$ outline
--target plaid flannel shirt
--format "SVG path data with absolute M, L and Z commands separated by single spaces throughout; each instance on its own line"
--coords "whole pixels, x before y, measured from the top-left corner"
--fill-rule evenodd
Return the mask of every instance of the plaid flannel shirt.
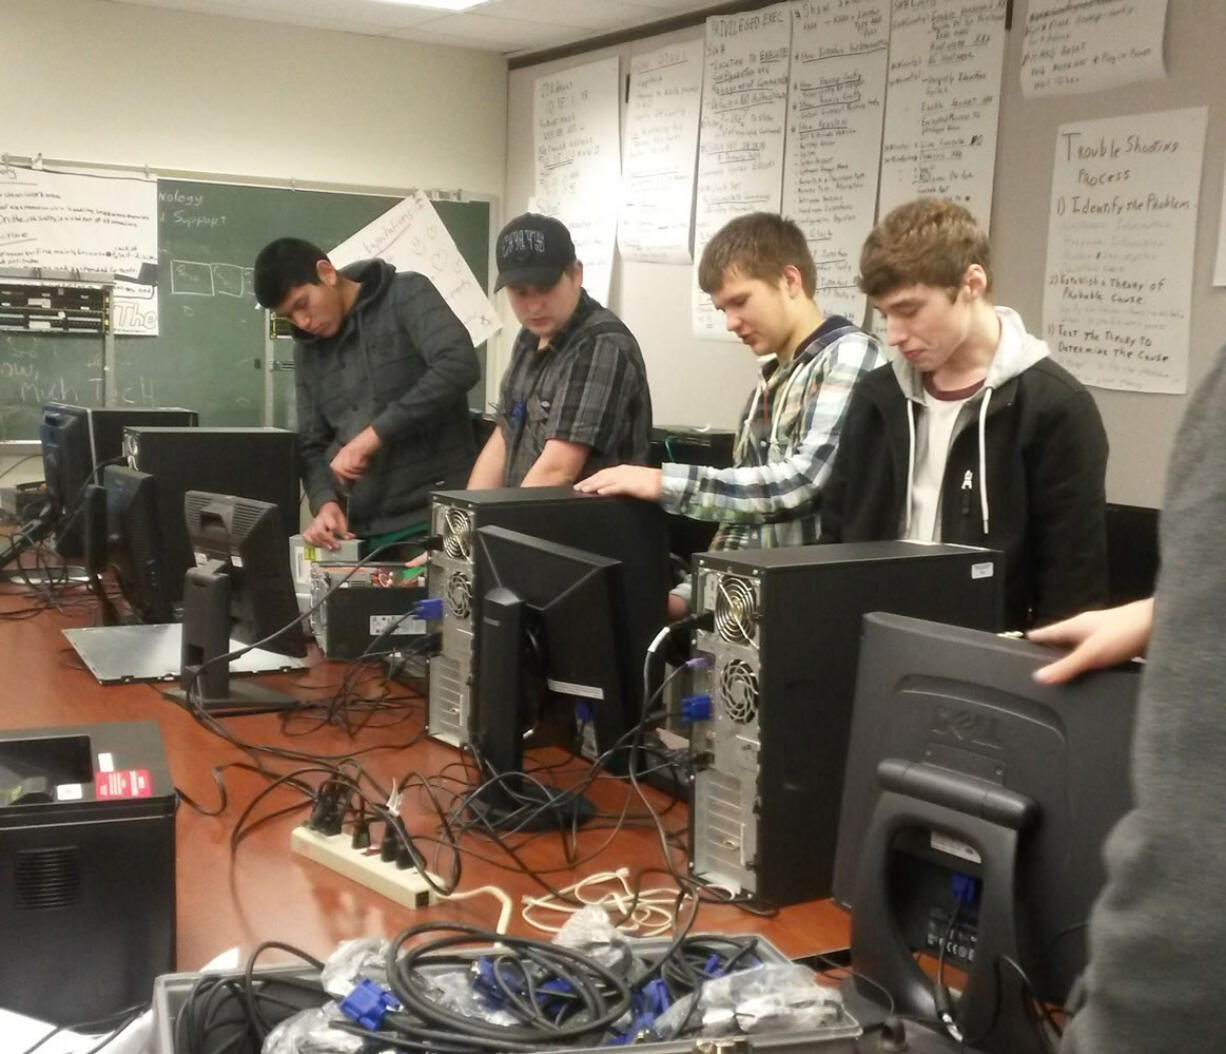
M 734 450 L 734 466 L 725 469 L 670 463 L 663 465 L 661 504 L 669 511 L 697 519 L 721 521 L 711 549 L 768 548 L 816 543 L 820 532 L 820 493 L 831 469 L 852 388 L 862 376 L 886 362 L 877 340 L 842 317 L 830 316 L 802 346 L 787 367 L 773 361 L 764 365 L 762 376 L 741 421 Z
M 496 419 L 508 448 L 503 486 L 519 486 L 549 440 L 556 437 L 591 449 L 580 479 L 603 467 L 624 463 L 646 464 L 649 455 L 651 406 L 645 367 L 635 338 L 620 320 L 583 291 L 575 314 L 545 348 L 538 349 L 538 338 L 525 328 L 517 335 L 510 364 L 502 381 Z

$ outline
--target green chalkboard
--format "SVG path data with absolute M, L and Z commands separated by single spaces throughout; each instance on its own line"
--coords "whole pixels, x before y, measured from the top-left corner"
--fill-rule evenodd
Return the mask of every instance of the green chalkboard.
M 288 425 L 292 372 L 264 372 L 265 313 L 257 308 L 252 289 L 252 263 L 260 247 L 285 234 L 305 238 L 328 250 L 394 206 L 400 198 L 362 194 L 158 179 L 159 270 L 158 283 L 159 334 L 155 337 L 115 337 L 115 368 L 106 401 L 115 405 L 175 405 L 197 410 L 202 426 L 251 426 L 263 423 L 265 377 L 274 384 L 274 424 Z M 0 337 L 0 440 L 36 439 L 39 403 L 51 399 L 101 406 L 103 344 L 99 337 L 1 332 Z M 488 289 L 490 204 L 482 201 L 441 201 L 432 203 L 481 286 Z M 485 347 L 479 348 L 483 379 L 469 396 L 473 406 L 483 403 Z M 278 341 L 277 360 L 290 360 L 289 342 Z

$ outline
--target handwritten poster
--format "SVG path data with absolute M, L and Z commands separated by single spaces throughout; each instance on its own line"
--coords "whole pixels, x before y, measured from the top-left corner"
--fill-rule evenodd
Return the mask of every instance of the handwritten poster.
M 1055 153 L 1044 303 L 1044 335 L 1056 359 L 1087 384 L 1114 389 L 1170 393 L 1186 393 L 1189 320 L 1201 166 L 1207 122 L 1207 107 L 1070 123 L 1059 128 Z
M 1224 177 L 1222 203 L 1219 215 L 1219 228 L 1218 241 L 1213 280 L 1213 286 L 1226 286 L 1226 177 Z
M 399 271 L 415 271 L 429 278 L 469 332 L 474 345 L 478 345 L 502 328 L 497 313 L 427 197 L 419 191 L 409 196 L 332 250 L 328 256 L 338 269 L 363 258 L 378 257 L 392 264 Z
M 1026 18 L 1021 69 L 1022 93 L 1028 97 L 1091 92 L 1164 76 L 1163 47 L 1167 0 L 1030 0 Z
M 751 211 L 779 211 L 781 206 L 783 159 L 787 112 L 787 92 L 790 51 L 791 17 L 788 4 L 776 4 L 752 12 L 707 18 L 704 56 L 704 86 L 700 127 L 699 168 L 695 215 L 695 264 L 709 240 L 729 219 Z M 722 315 L 712 307 L 709 296 L 698 289 L 696 280 L 692 292 L 694 334 L 701 339 L 736 339 L 726 332 Z
M 859 254 L 865 235 L 872 228 L 877 195 L 888 56 L 889 0 L 800 0 L 792 5 L 793 22 L 788 100 L 788 133 L 784 165 L 783 212 L 801 226 L 817 266 L 817 301 L 824 314 L 842 314 L 857 322 L 864 314 L 864 297 L 856 288 Z
M 1004 46 L 1006 0 L 894 0 L 881 176 L 880 211 L 883 216 L 894 207 L 917 196 L 932 196 L 954 200 L 966 206 L 986 229 L 990 219 Z
M 0 165 L 0 268 L 22 270 L 33 268 L 88 272 L 115 278 L 113 306 L 116 335 L 158 335 L 157 260 L 157 180 L 140 177 L 109 177 Z
M 622 165 L 622 193 L 617 242 L 623 258 L 649 262 L 688 263 L 691 259 L 689 247 L 703 66 L 703 42 L 696 39 L 632 58 L 625 147 Z
M 537 78 L 534 97 L 535 201 L 538 210 L 561 219 L 570 231 L 584 269 L 584 287 L 601 303 L 608 302 L 617 227 L 617 202 L 620 194 L 619 85 L 618 57 L 612 57 Z

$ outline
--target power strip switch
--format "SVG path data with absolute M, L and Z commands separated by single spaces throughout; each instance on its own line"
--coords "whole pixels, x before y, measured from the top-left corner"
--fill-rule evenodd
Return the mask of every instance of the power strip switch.
M 377 849 L 354 849 L 350 834 L 326 835 L 305 826 L 298 826 L 291 832 L 291 850 L 355 881 L 409 909 L 425 908 L 437 902 L 435 891 L 416 868 L 399 868 L 394 861 L 383 861 Z

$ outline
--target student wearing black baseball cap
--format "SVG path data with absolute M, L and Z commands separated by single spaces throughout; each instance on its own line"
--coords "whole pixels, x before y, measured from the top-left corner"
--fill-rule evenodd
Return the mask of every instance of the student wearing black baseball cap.
M 505 486 L 555 486 L 571 484 L 603 467 L 623 463 L 646 464 L 651 426 L 651 408 L 645 368 L 637 341 L 623 323 L 582 289 L 583 269 L 568 229 L 558 219 L 528 212 L 509 222 L 499 234 L 496 245 L 497 289 L 503 289 L 522 328 L 515 341 L 511 362 L 502 380 L 495 429 L 479 455 L 467 485 L 472 489 Z

